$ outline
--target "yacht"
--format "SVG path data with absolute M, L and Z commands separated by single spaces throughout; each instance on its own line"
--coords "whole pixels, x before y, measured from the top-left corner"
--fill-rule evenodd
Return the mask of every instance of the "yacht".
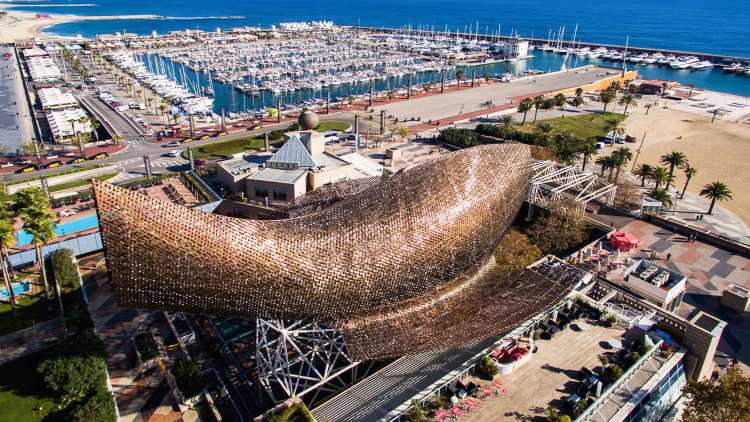
M 669 65 L 676 60 L 676 57 L 673 55 L 668 55 L 670 56 L 663 57 L 657 60 L 657 63 L 663 65 Z
M 691 67 L 695 63 L 699 61 L 696 57 L 692 56 L 686 57 L 681 57 L 677 59 L 670 64 L 671 67 L 677 69 L 686 69 Z
M 709 61 L 700 61 L 694 63 L 690 65 L 690 68 L 696 70 L 705 70 L 710 69 L 714 67 L 713 63 Z
M 644 61 L 644 59 L 648 58 L 648 55 L 644 53 L 642 53 L 636 56 L 631 56 L 627 58 L 627 61 L 634 63 L 640 63 Z
M 739 63 L 733 63 L 730 65 L 724 66 L 723 65 L 722 70 L 726 72 L 736 73 L 742 71 L 743 69 L 742 65 Z

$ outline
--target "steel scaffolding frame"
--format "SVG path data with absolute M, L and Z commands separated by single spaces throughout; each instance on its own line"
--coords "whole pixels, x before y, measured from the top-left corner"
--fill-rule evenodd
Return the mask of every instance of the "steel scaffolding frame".
M 315 321 L 311 322 L 300 320 L 293 321 L 257 319 L 256 337 L 258 374 L 259 381 L 275 403 L 290 397 L 301 397 L 315 390 L 319 390 L 359 365 L 360 361 L 354 361 L 348 356 L 343 335 L 333 328 L 321 322 Z M 277 391 L 276 387 L 281 388 L 285 397 L 277 397 Z
M 590 172 L 581 172 L 577 165 L 562 165 L 553 161 L 534 160 L 532 167 L 533 175 L 527 201 L 531 204 L 552 210 L 565 209 L 564 204 L 575 204 L 573 211 L 578 218 L 583 218 L 587 202 L 600 199 L 606 204 L 611 206 L 614 202 L 617 186 L 607 182 Z

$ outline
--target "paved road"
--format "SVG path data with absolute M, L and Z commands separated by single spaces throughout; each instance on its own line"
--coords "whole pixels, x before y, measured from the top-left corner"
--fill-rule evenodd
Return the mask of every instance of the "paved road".
M 13 47 L 0 47 L 0 73 L 0 145 L 5 148 L 5 153 L 13 153 L 23 150 L 23 144 L 34 136 L 26 100 L 24 95 L 21 77 Z M 7 59 L 2 56 L 10 54 Z
M 90 94 L 82 94 L 77 96 L 78 99 L 86 109 L 101 121 L 104 120 L 121 139 L 127 141 L 140 139 L 142 137 L 138 130 L 134 127 L 134 124 L 130 122 L 119 113 L 103 102 L 101 99 Z

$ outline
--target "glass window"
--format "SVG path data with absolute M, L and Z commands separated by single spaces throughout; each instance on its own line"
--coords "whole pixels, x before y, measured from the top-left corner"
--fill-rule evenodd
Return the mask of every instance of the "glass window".
M 263 198 L 268 197 L 268 190 L 264 187 L 256 186 L 255 189 L 255 197 L 261 197 Z
M 273 199 L 277 201 L 287 201 L 287 195 L 286 191 L 273 189 Z

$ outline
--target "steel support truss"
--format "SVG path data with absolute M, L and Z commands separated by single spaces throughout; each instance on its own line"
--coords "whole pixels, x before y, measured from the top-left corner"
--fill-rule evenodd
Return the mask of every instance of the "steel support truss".
M 608 205 L 613 205 L 617 187 L 613 184 L 607 182 L 590 172 L 581 172 L 577 165 L 562 165 L 553 161 L 541 161 L 535 160 L 532 168 L 533 174 L 528 199 L 530 204 L 553 210 L 567 209 L 574 205 L 572 210 L 578 218 L 583 218 L 587 202 L 598 200 Z
M 352 360 L 347 354 L 343 336 L 336 330 L 320 322 L 273 320 L 258 319 L 256 331 L 257 360 L 259 380 L 275 403 L 290 397 L 301 397 L 315 390 L 316 395 L 328 385 L 337 390 L 347 385 L 336 387 L 332 385 L 341 376 L 358 366 L 360 362 Z

